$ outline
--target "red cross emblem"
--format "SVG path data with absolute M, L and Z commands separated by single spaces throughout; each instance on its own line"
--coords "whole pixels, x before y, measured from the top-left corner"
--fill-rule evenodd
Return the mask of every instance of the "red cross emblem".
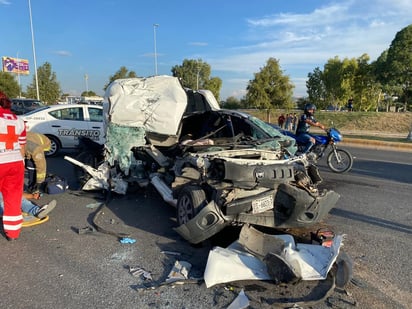
M 16 134 L 16 130 L 15 126 L 7 126 L 7 132 L 6 134 L 2 133 L 0 133 L 0 142 L 5 142 L 7 151 L 8 150 L 13 150 L 14 148 L 14 143 L 18 141 L 18 139 L 19 135 Z

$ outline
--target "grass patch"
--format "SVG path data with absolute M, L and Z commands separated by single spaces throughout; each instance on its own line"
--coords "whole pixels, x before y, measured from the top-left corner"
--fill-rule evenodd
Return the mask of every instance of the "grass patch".
M 317 120 L 327 126 L 332 126 L 332 125 L 342 131 L 362 131 L 390 133 L 401 133 L 407 135 L 412 126 L 412 113 L 410 112 L 399 113 L 391 112 L 336 112 L 316 111 L 315 116 Z M 299 118 L 302 113 L 301 110 L 292 111 L 276 110 L 243 110 L 246 112 L 266 121 L 277 124 L 277 119 L 281 113 L 296 113 Z
M 390 142 L 394 142 L 412 144 L 412 141 L 405 138 L 396 138 L 386 137 L 374 136 L 356 135 L 345 135 L 348 139 L 352 138 L 368 140 L 373 140 Z

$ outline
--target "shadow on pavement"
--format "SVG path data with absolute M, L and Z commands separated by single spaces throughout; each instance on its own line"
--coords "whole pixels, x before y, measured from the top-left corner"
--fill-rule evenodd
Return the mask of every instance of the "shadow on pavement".
M 392 222 L 390 221 L 370 216 L 364 215 L 350 211 L 337 208 L 333 208 L 329 214 L 342 217 L 378 226 L 385 228 L 390 229 L 409 234 L 412 234 L 412 226 L 409 226 Z

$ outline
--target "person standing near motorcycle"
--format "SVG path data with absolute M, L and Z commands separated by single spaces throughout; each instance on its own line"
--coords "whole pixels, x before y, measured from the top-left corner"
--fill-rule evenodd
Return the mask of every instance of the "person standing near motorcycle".
M 319 122 L 315 120 L 314 114 L 316 107 L 313 103 L 307 103 L 304 108 L 304 112 L 300 118 L 296 130 L 296 139 L 298 143 L 306 145 L 302 153 L 308 153 L 312 147 L 317 141 L 309 134 L 310 127 L 313 126 L 318 127 L 325 130 L 325 126 Z

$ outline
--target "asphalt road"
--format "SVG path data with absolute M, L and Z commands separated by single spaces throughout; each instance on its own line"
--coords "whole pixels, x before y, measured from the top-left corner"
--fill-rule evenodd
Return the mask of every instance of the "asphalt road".
M 217 286 L 207 289 L 204 284 L 192 284 L 173 286 L 166 286 L 151 290 L 141 290 L 148 283 L 139 276 L 133 276 L 129 271 L 129 267 L 139 267 L 151 273 L 154 283 L 160 282 L 167 277 L 176 259 L 192 263 L 190 275 L 194 277 L 202 276 L 209 251 L 213 245 L 224 245 L 237 238 L 237 229 L 227 229 L 225 237 L 219 237 L 204 246 L 191 246 L 174 232 L 175 220 L 175 210 L 163 202 L 156 192 L 149 189 L 125 196 L 114 196 L 97 220 L 100 226 L 112 231 L 127 233 L 137 241 L 133 244 L 123 244 L 114 236 L 96 232 L 78 234 L 90 227 L 98 206 L 105 200 L 99 192 L 91 194 L 78 192 L 72 165 L 63 159 L 63 155 L 48 159 L 49 171 L 68 178 L 73 191 L 58 195 L 44 195 L 43 201 L 58 200 L 58 207 L 51 213 L 49 222 L 36 226 L 24 228 L 19 241 L 11 242 L 1 239 L 0 264 L 1 281 L 0 296 L 2 308 L 217 308 L 227 308 L 243 287 L 250 300 L 250 308 L 287 308 L 277 302 L 307 299 L 321 295 L 323 283 L 306 282 L 293 286 L 279 286 L 264 282 L 244 282 Z M 321 170 L 324 180 L 321 187 L 334 189 L 342 196 L 325 223 L 341 234 L 346 234 L 344 249 L 354 260 L 354 284 L 350 284 L 345 291 L 336 289 L 331 296 L 314 306 L 309 303 L 302 308 L 406 308 L 412 303 L 409 258 L 412 254 L 412 231 L 410 203 L 412 195 L 412 155 L 356 148 L 348 148 L 356 157 L 353 170 L 346 174 L 340 175 L 329 172 L 321 160 Z M 181 255 L 161 253 L 165 251 L 177 252 Z M 311 293 L 316 288 L 321 292 Z
M 377 302 L 373 308 L 408 308 L 412 300 L 412 289 L 410 256 L 412 256 L 412 213 L 411 209 L 412 191 L 412 153 L 405 152 L 377 150 L 356 147 L 344 147 L 355 156 L 353 168 L 349 173 L 341 175 L 329 172 L 323 161 L 319 162 L 325 179 L 324 186 L 340 193 L 342 198 L 338 201 L 337 207 L 332 210 L 328 223 L 338 231 L 347 234 L 345 249 L 355 261 L 355 277 L 362 279 L 369 287 L 377 289 L 378 293 L 359 295 L 359 303 L 364 298 L 376 298 Z M 385 304 L 385 300 L 391 299 L 394 303 Z

